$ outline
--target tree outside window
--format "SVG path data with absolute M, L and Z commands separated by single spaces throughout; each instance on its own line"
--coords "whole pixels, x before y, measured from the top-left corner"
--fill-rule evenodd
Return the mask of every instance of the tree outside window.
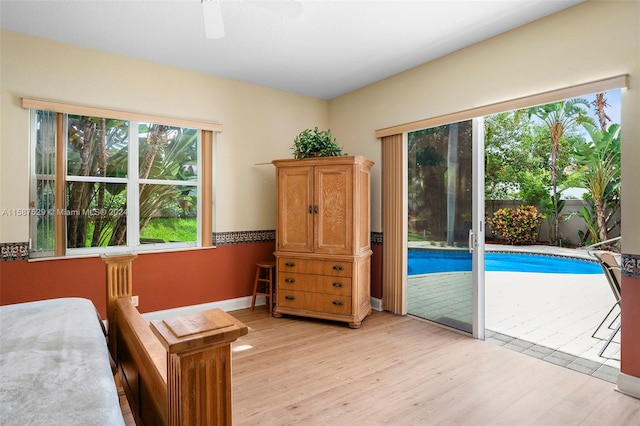
M 140 248 L 144 245 L 195 246 L 199 244 L 200 211 L 199 206 L 200 180 L 200 129 L 108 118 L 34 111 L 32 124 L 35 136 L 32 206 L 38 214 L 32 215 L 32 251 L 37 255 L 52 255 L 56 238 L 64 237 L 66 250 L 102 252 L 113 247 Z M 64 180 L 64 200 L 55 200 L 55 184 L 60 179 Z M 56 169 L 56 155 L 63 155 L 66 173 Z M 55 232 L 55 219 L 63 215 L 64 232 Z M 55 145 L 61 134 L 63 147 Z

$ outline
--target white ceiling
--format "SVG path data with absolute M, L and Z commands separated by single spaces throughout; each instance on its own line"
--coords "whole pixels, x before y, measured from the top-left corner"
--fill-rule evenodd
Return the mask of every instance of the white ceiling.
M 368 0 L 336 1 L 301 1 L 301 13 L 296 17 L 286 17 L 250 1 L 220 0 L 226 36 L 217 40 L 206 39 L 200 0 L 174 0 L 170 1 L 92 0 L 65 1 L 55 0 L 0 0 L 0 26 L 5 29 L 77 45 L 325 99 L 330 99 L 579 3 L 584 0 L 503 0 L 499 1 L 469 0 L 376 1 Z

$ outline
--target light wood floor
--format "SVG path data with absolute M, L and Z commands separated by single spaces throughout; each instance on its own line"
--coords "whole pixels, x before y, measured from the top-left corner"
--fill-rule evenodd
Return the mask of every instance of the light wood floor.
M 249 309 L 229 312 L 249 326 L 249 333 L 233 344 L 233 412 L 235 425 L 374 425 L 378 424 L 411 425 L 453 424 L 468 425 L 500 424 L 521 425 L 589 424 L 598 425 L 640 425 L 640 401 L 615 391 L 614 384 L 513 351 L 452 332 L 413 318 L 376 311 L 364 321 L 360 329 L 354 330 L 343 324 L 292 317 L 272 318 L 262 306 L 253 311 Z

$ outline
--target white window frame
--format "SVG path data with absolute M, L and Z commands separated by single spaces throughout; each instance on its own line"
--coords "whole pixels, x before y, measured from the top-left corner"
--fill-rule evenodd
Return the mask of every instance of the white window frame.
M 177 119 L 63 104 L 23 98 L 23 107 L 31 110 L 30 118 L 31 144 L 31 201 L 36 199 L 35 151 L 36 147 L 35 110 L 44 110 L 64 114 L 63 129 L 56 132 L 67 135 L 68 114 L 122 119 L 129 121 L 128 178 L 81 176 L 68 176 L 66 171 L 67 149 L 66 136 L 62 142 L 56 140 L 57 145 L 62 144 L 56 151 L 56 156 L 62 156 L 64 161 L 56 160 L 57 166 L 54 180 L 62 178 L 64 183 L 74 181 L 123 183 L 127 185 L 127 245 L 74 248 L 66 248 L 66 237 L 63 244 L 53 251 L 39 251 L 36 257 L 76 256 L 130 252 L 169 251 L 212 246 L 213 218 L 213 182 L 204 183 L 204 179 L 213 180 L 213 161 L 212 157 L 217 133 L 222 132 L 222 126 L 216 123 Z M 144 244 L 140 244 L 139 226 L 130 226 L 134 223 L 139 224 L 139 189 L 141 184 L 193 186 L 197 194 L 197 229 L 196 242 L 173 242 Z M 177 127 L 198 129 L 197 144 L 197 165 L 198 175 L 196 181 L 189 181 L 139 178 L 138 133 L 140 123 L 162 124 Z M 30 223 L 30 236 L 37 232 L 37 222 L 33 217 Z M 66 235 L 66 221 L 57 221 L 64 224 L 64 231 L 56 230 L 56 239 Z M 57 170 L 64 164 L 63 170 Z

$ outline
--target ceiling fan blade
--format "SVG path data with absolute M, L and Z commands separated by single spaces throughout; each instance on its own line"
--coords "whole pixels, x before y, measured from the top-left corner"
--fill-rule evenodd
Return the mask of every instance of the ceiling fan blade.
M 301 12 L 302 8 L 302 4 L 300 2 L 293 0 L 247 0 L 247 2 L 264 8 L 286 17 L 294 18 L 298 16 Z
M 206 38 L 209 39 L 218 39 L 224 37 L 225 33 L 220 4 L 218 0 L 201 0 Z

